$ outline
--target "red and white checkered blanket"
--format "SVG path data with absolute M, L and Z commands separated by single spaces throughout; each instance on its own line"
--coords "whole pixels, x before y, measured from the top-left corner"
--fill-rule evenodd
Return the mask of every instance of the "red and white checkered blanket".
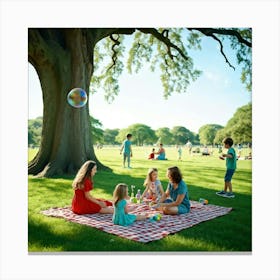
M 106 232 L 132 240 L 145 243 L 163 238 L 169 234 L 188 228 L 205 221 L 213 219 L 220 216 L 228 214 L 233 209 L 214 205 L 203 205 L 195 201 L 191 201 L 191 213 L 172 216 L 168 215 L 162 215 L 162 219 L 159 221 L 150 222 L 148 219 L 144 221 L 137 221 L 133 224 L 126 227 L 112 224 L 112 214 L 92 214 L 78 215 L 73 213 L 70 207 L 52 208 L 40 212 L 47 216 L 63 218 L 69 221 L 93 227 Z M 159 212 L 151 208 L 145 204 L 135 204 L 128 206 L 135 208 L 129 213 L 136 214 L 147 214 L 150 216 L 154 215 Z

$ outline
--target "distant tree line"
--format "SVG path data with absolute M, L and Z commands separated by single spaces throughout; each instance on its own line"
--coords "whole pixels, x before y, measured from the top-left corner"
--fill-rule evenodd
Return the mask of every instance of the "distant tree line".
M 41 139 L 42 127 L 43 118 L 41 117 L 37 117 L 36 119 L 32 119 L 28 120 L 28 145 L 31 146 L 39 146 L 40 144 Z
M 227 123 L 225 127 L 218 124 L 207 124 L 200 127 L 198 134 L 191 131 L 185 127 L 181 126 L 175 126 L 171 129 L 167 127 L 164 127 L 154 130 L 150 127 L 144 124 L 138 123 L 122 129 L 103 129 L 102 123 L 97 119 L 90 117 L 91 125 L 91 133 L 94 144 L 99 144 L 112 145 L 121 144 L 126 137 L 127 133 L 133 133 L 133 144 L 140 146 L 153 144 L 161 142 L 165 145 L 184 145 L 189 140 L 195 145 L 201 144 L 206 145 L 221 144 L 223 138 L 228 136 L 232 137 L 235 143 L 252 143 L 252 103 L 248 104 L 237 109 L 237 110 L 233 116 Z M 28 120 L 28 142 L 29 146 L 39 146 L 40 144 L 42 127 L 42 117 L 37 117 L 39 118 Z

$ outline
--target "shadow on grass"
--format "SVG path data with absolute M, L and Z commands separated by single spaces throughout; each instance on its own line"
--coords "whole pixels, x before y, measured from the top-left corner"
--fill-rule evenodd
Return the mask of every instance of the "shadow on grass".
M 140 244 L 132 244 L 136 242 L 120 238 L 119 237 L 115 244 L 115 236 L 90 227 L 72 223 L 59 218 L 54 225 L 50 225 L 50 223 L 43 223 L 29 219 L 28 224 L 28 228 L 29 252 L 36 252 L 49 251 L 53 252 L 58 251 L 76 251 L 74 252 L 83 251 L 124 251 L 124 248 L 132 247 L 136 250 L 141 248 Z M 61 225 L 62 228 L 66 226 L 68 230 L 65 232 L 55 232 L 52 228 L 56 225 Z
M 93 194 L 102 193 L 107 199 L 111 198 L 115 187 L 119 183 L 125 183 L 128 185 L 134 185 L 142 191 L 144 190 L 143 183 L 145 178 L 136 176 L 133 174 L 122 174 L 111 172 L 101 171 L 96 174 L 94 178 L 94 189 Z M 202 181 L 206 184 L 200 188 L 202 194 L 206 191 L 210 184 L 217 185 L 217 180 L 223 184 L 223 180 L 225 172 L 225 168 L 211 167 L 207 166 L 198 169 L 196 166 L 188 166 L 188 169 L 184 172 L 185 176 L 185 180 L 188 186 L 191 186 L 192 182 Z M 30 176 L 29 179 L 30 184 L 36 186 L 38 192 L 45 189 L 57 194 L 66 195 L 73 194 L 72 183 L 74 176 L 65 176 L 62 178 L 34 178 Z M 252 184 L 252 176 L 250 171 L 237 170 L 232 180 L 243 184 Z M 167 179 L 161 180 L 164 190 L 168 183 Z M 145 175 L 147 167 L 143 168 Z M 190 188 L 190 193 L 192 196 L 192 191 Z M 33 187 L 31 191 L 35 191 Z
M 109 234 L 90 227 L 76 224 L 60 219 L 44 217 L 39 213 L 40 209 L 57 206 L 64 206 L 66 201 L 68 201 L 70 206 L 73 193 L 71 185 L 73 177 L 66 178 L 44 179 L 30 178 L 30 193 L 33 202 L 30 206 L 30 214 L 28 223 L 29 229 L 29 245 L 30 251 L 88 251 L 92 252 L 107 251 L 123 252 L 142 251 L 235 251 L 251 251 L 252 200 L 250 195 L 237 193 L 236 198 L 230 199 L 220 197 L 215 194 L 216 190 L 204 186 L 188 184 L 189 191 L 191 200 L 197 200 L 201 197 L 208 199 L 210 204 L 218 205 L 228 207 L 233 207 L 233 210 L 227 215 L 202 223 L 169 236 L 163 239 L 146 244 L 142 244 Z M 143 178 L 135 177 L 129 174 L 118 174 L 107 172 L 99 172 L 96 176 L 95 180 L 97 193 L 98 193 L 98 187 L 107 198 L 111 198 L 116 183 L 123 182 L 129 185 L 143 186 Z M 43 197 L 43 203 L 36 206 L 36 198 L 41 196 L 44 189 L 48 191 L 48 195 Z M 208 169 L 209 176 L 217 175 L 217 169 Z M 66 197 L 63 205 L 59 197 Z M 167 185 L 167 181 L 161 180 L 164 187 Z M 61 230 L 55 230 L 57 225 L 61 226 Z M 245 171 L 242 177 L 248 175 Z M 40 190 L 38 193 L 36 189 Z

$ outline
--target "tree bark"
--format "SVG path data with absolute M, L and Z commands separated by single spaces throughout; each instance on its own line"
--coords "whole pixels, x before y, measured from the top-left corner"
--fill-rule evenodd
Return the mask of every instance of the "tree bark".
M 90 160 L 96 161 L 99 169 L 110 169 L 100 163 L 94 153 L 91 135 L 88 102 L 83 108 L 75 108 L 69 105 L 67 101 L 67 95 L 70 90 L 77 87 L 82 88 L 88 93 L 89 89 L 90 81 L 93 71 L 93 47 L 96 42 L 93 36 L 84 29 L 29 29 L 29 60 L 36 70 L 38 74 L 42 88 L 44 109 L 43 114 L 43 122 L 41 144 L 38 152 L 34 159 L 29 163 L 28 169 L 28 173 L 42 177 L 47 177 L 60 176 L 66 174 L 75 174 L 80 167 L 85 161 Z

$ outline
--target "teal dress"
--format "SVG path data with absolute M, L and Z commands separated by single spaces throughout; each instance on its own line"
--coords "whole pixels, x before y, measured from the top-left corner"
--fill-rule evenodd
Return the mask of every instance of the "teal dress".
M 123 226 L 127 226 L 132 224 L 136 219 L 136 215 L 132 214 L 125 213 L 125 207 L 127 203 L 127 201 L 123 199 L 116 204 L 118 205 L 114 205 L 114 212 L 112 220 L 114 224 Z

